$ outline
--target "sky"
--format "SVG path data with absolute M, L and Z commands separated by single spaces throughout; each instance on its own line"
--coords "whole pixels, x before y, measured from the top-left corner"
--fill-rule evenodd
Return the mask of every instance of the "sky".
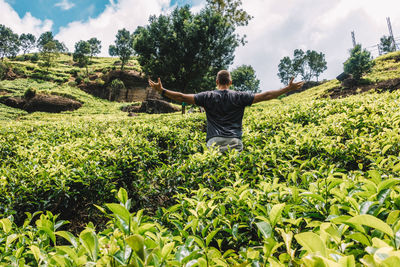
M 343 71 L 343 62 L 350 56 L 348 51 L 352 46 L 351 31 L 355 32 L 356 41 L 371 51 L 373 55 L 377 57 L 377 48 L 373 46 L 378 44 L 381 37 L 388 34 L 388 30 L 386 18 L 390 17 L 395 38 L 400 39 L 400 0 L 246 0 L 242 0 L 244 9 L 253 17 L 248 26 L 238 28 L 238 33 L 246 36 L 247 44 L 236 49 L 234 63 L 230 69 L 234 68 L 243 64 L 250 65 L 255 69 L 257 77 L 261 82 L 262 91 L 283 87 L 277 75 L 278 65 L 281 59 L 286 56 L 292 57 L 294 49 L 312 50 L 325 53 L 328 69 L 321 75 L 320 79 L 333 79 Z M 132 32 L 139 26 L 148 25 L 148 18 L 152 15 L 167 14 L 177 6 L 188 4 L 192 7 L 193 12 L 198 12 L 205 4 L 205 0 L 0 0 L 0 22 L 19 34 L 30 32 L 38 37 L 45 31 L 52 31 L 57 39 L 65 43 L 71 52 L 75 43 L 80 40 L 87 40 L 95 36 L 102 41 L 102 56 L 108 56 L 108 46 L 113 43 L 118 29 L 126 28 Z

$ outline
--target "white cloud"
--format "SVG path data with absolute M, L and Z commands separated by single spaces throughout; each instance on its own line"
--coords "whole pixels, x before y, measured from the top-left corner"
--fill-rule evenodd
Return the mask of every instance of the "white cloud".
M 125 28 L 131 32 L 135 30 L 138 26 L 147 24 L 150 15 L 156 15 L 160 14 L 169 7 L 169 0 L 149 0 L 145 1 L 129 0 L 121 0 L 117 2 L 110 0 L 110 4 L 105 8 L 104 12 L 95 18 L 91 18 L 87 21 L 77 21 L 70 23 L 65 27 L 62 27 L 56 37 L 58 40 L 63 41 L 72 52 L 74 48 L 74 44 L 80 40 L 87 40 L 93 37 L 95 37 L 102 41 L 102 56 L 108 56 L 108 49 L 109 45 L 114 43 L 116 34 L 119 29 Z
M 3 0 L 0 0 L 0 11 L 1 9 L 0 23 L 10 28 L 15 32 L 19 34 L 26 33 L 31 33 L 38 37 L 42 33 L 46 31 L 50 31 L 52 27 L 53 23 L 51 20 L 41 20 L 32 16 L 29 12 L 25 14 L 23 18 L 20 17 L 10 5 Z
M 74 3 L 70 2 L 67 0 L 62 0 L 62 1 L 55 4 L 56 7 L 59 7 L 64 10 L 68 10 L 74 7 L 75 5 Z
M 388 35 L 386 17 L 391 17 L 394 35 L 400 37 L 400 2 L 396 0 L 383 0 L 379 1 L 371 0 L 338 0 L 326 1 L 304 0 L 292 1 L 286 0 L 279 3 L 273 0 L 243 0 L 243 6 L 254 18 L 247 27 L 240 28 L 239 33 L 246 34 L 248 43 L 243 47 L 237 49 L 234 67 L 243 64 L 250 64 L 255 68 L 257 76 L 261 81 L 261 90 L 268 90 L 283 87 L 276 74 L 279 61 L 285 56 L 292 56 L 293 50 L 297 48 L 314 50 L 325 53 L 328 64 L 328 69 L 320 78 L 333 79 L 343 71 L 343 63 L 348 57 L 348 51 L 352 46 L 350 31 L 355 31 L 357 42 L 370 49 L 376 55 L 376 49 L 370 46 L 377 45 L 382 34 Z

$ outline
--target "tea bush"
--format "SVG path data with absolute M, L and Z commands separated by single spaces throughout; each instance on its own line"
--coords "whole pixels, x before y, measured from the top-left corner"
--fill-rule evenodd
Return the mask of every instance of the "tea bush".
M 317 98 L 325 91 L 338 85 L 333 80 L 303 93 L 256 105 L 246 110 L 243 125 L 244 152 L 231 151 L 226 156 L 205 147 L 205 114 L 141 115 L 129 118 L 119 109 L 123 104 L 99 100 L 67 85 L 57 86 L 49 82 L 37 83 L 31 80 L 1 81 L 5 89 L 17 96 L 25 91 L 14 89 L 34 87 L 39 90 L 74 96 L 85 105 L 77 111 L 59 114 L 23 113 L 14 114 L 0 105 L 0 112 L 10 119 L 0 123 L 0 265 L 123 266 L 397 266 L 399 262 L 400 210 L 400 92 L 386 93 L 373 92 L 335 100 Z M 391 59 L 387 61 L 378 60 L 376 66 L 388 77 L 395 75 L 399 64 Z M 368 78 L 381 79 L 375 68 Z M 116 194 L 119 203 L 112 203 Z

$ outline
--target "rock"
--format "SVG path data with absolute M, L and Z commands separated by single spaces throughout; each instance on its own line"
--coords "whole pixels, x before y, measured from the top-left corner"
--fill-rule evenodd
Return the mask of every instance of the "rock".
M 81 103 L 75 100 L 59 96 L 38 94 L 33 97 L 28 99 L 21 97 L 13 97 L 1 98 L 0 102 L 8 106 L 16 108 L 22 109 L 28 112 L 33 112 L 37 111 L 53 113 L 58 113 L 64 111 L 72 111 L 78 109 L 83 105 Z
M 133 105 L 127 106 L 122 108 L 122 112 L 123 111 L 131 113 L 143 113 L 154 114 L 171 113 L 180 111 L 180 109 L 171 105 L 170 103 L 162 100 L 152 99 L 148 99 L 150 100 L 143 101 L 141 105 L 142 106 Z
M 147 113 L 152 114 L 171 113 L 175 112 L 180 111 L 180 109 L 172 106 L 170 103 L 162 100 L 150 99 L 147 100 L 142 102 L 142 104 L 139 110 L 139 112 Z

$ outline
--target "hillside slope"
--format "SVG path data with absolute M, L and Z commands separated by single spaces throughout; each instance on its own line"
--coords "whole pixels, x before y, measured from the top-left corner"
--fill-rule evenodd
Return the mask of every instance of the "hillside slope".
M 258 104 L 246 110 L 243 133 L 244 152 L 222 155 L 205 147 L 205 114 L 187 114 L 127 116 L 119 110 L 121 104 L 100 100 L 64 83 L 55 88 L 61 93 L 72 95 L 85 104 L 78 111 L 55 114 L 39 113 L 25 114 L 3 106 L 0 113 L 8 118 L 0 124 L 0 212 L 3 216 L 0 229 L 0 263 L 50 264 L 77 266 L 89 262 L 106 265 L 201 266 L 265 265 L 356 266 L 356 262 L 364 264 L 395 264 L 400 263 L 398 238 L 400 227 L 400 108 L 400 90 L 380 92 L 379 88 L 341 99 L 331 99 L 325 94 L 340 84 L 336 81 L 330 81 L 318 87 L 281 99 Z M 373 72 L 366 77 L 371 83 L 400 77 L 399 52 L 379 58 Z M 21 93 L 34 81 L 19 79 L 13 81 L 1 81 L 0 86 L 14 93 Z M 28 216 L 24 212 L 52 211 L 34 219 L 35 224 L 21 224 Z M 41 90 L 54 90 L 53 83 L 39 83 Z M 72 221 L 63 227 L 62 219 Z M 59 214 L 58 220 L 51 214 Z

